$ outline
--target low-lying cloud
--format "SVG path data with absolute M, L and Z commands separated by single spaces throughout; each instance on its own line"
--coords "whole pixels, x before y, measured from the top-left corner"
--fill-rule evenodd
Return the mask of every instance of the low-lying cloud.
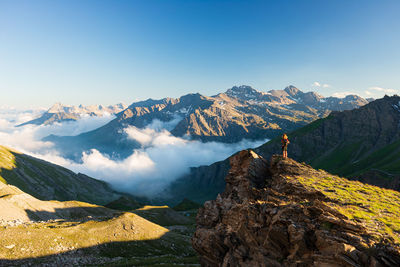
M 1 144 L 9 146 L 31 155 L 66 167 L 76 172 L 84 173 L 92 177 L 103 180 L 111 184 L 115 189 L 138 195 L 153 196 L 161 191 L 173 181 L 188 172 L 193 167 L 210 164 L 223 159 L 240 150 L 261 145 L 268 140 L 252 141 L 244 140 L 235 144 L 229 144 L 214 142 L 201 142 L 173 136 L 170 131 L 179 121 L 179 116 L 168 122 L 155 120 L 144 129 L 129 126 L 124 130 L 128 137 L 138 142 L 141 147 L 132 151 L 130 156 L 122 160 L 115 160 L 106 155 L 102 154 L 97 150 L 93 149 L 82 154 L 81 163 L 77 163 L 62 157 L 51 142 L 42 142 L 42 138 L 50 134 L 65 135 L 74 135 L 97 128 L 106 123 L 114 117 L 103 118 L 89 116 L 74 122 L 60 123 L 48 126 L 37 126 L 29 125 L 17 128 L 13 127 L 13 123 L 9 121 L 5 128 L 0 128 L 0 136 Z M 0 115 L 0 121 L 4 116 Z
M 53 144 L 49 142 L 43 142 L 41 139 L 51 134 L 67 136 L 75 135 L 95 129 L 105 124 L 116 117 L 113 115 L 108 115 L 101 117 L 95 117 L 87 115 L 76 121 L 69 121 L 61 123 L 55 123 L 51 125 L 27 125 L 20 127 L 16 127 L 17 125 L 33 119 L 39 116 L 43 111 L 42 109 L 30 110 L 0 109 L 0 144 L 8 146 L 29 154 L 35 153 L 40 155 L 45 153 L 58 154 L 52 150 Z

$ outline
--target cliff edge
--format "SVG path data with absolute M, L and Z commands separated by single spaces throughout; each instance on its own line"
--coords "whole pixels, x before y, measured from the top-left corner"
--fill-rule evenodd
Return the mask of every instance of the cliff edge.
M 291 159 L 282 160 L 280 156 L 273 156 L 269 162 L 250 150 L 245 150 L 230 158 L 231 169 L 227 175 L 225 191 L 214 200 L 206 202 L 197 215 L 197 228 L 192 240 L 193 247 L 200 255 L 202 266 L 400 266 L 400 193 L 395 191 L 344 179 L 320 170 L 315 170 L 308 165 L 297 162 Z

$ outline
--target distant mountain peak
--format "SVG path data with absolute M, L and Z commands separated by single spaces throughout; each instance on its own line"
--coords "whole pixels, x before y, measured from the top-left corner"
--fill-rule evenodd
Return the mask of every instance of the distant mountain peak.
M 255 99 L 264 93 L 258 91 L 250 86 L 244 85 L 240 85 L 242 86 L 234 86 L 226 91 L 225 94 L 231 97 L 235 98 L 242 99 L 246 100 Z
M 28 124 L 41 125 L 48 125 L 57 122 L 68 121 L 72 121 L 80 119 L 83 115 L 98 116 L 102 116 L 110 114 L 116 114 L 126 109 L 127 105 L 120 103 L 115 105 L 111 105 L 106 107 L 102 105 L 97 105 L 85 106 L 81 104 L 79 106 L 65 105 L 59 102 L 58 102 L 53 105 L 43 114 L 38 118 L 32 120 L 19 125 L 17 126 L 23 126 Z
M 72 106 L 63 105 L 62 103 L 58 102 L 57 102 L 52 106 L 51 106 L 47 112 L 48 113 L 54 113 L 65 112 L 66 107 L 67 108 L 69 108 Z
M 251 94 L 252 93 L 257 93 L 258 91 L 250 86 L 246 85 L 242 85 L 240 86 L 234 86 L 226 91 L 227 94 L 247 93 Z
M 291 96 L 293 97 L 297 95 L 299 92 L 303 92 L 296 87 L 292 85 L 290 85 L 288 86 L 283 90 L 286 92 Z

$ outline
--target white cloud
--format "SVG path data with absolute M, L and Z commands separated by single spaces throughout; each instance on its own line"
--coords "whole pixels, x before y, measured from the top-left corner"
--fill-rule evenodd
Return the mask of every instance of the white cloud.
M 205 165 L 221 160 L 242 149 L 259 146 L 268 140 L 252 141 L 244 141 L 234 144 L 211 142 L 204 143 L 174 136 L 165 128 L 177 123 L 176 119 L 169 122 L 154 121 L 145 128 L 128 127 L 124 130 L 128 137 L 137 141 L 143 146 L 139 149 L 133 150 L 130 156 L 121 160 L 114 160 L 94 149 L 82 154 L 81 163 L 77 163 L 62 157 L 50 142 L 44 142 L 40 139 L 50 134 L 73 135 L 98 127 L 108 121 L 93 117 L 86 117 L 74 122 L 68 122 L 45 126 L 28 125 L 23 127 L 14 127 L 16 121 L 20 124 L 21 120 L 16 114 L 11 122 L 0 112 L 0 143 L 36 157 L 61 165 L 74 171 L 84 173 L 95 178 L 109 182 L 118 190 L 131 193 L 151 196 L 158 193 L 172 181 L 189 171 L 190 167 Z M 20 116 L 26 116 L 22 112 Z
M 310 86 L 314 87 L 318 87 L 327 88 L 332 87 L 328 84 L 323 84 L 319 82 L 316 81 Z
M 15 127 L 15 126 L 40 116 L 43 110 L 16 110 L 0 109 L 0 144 L 11 147 L 26 153 L 39 153 L 37 154 L 49 153 L 53 148 L 53 144 L 49 142 L 45 142 L 41 141 L 42 138 L 51 134 L 64 135 L 75 135 L 98 128 L 116 117 L 112 115 L 100 117 L 84 116 L 83 118 L 77 121 L 70 121 L 62 123 L 55 123 L 51 125 L 43 125 L 39 126 L 35 125 L 27 125 L 20 127 Z
M 366 96 L 371 96 L 374 94 L 367 90 L 364 92 Z
M 182 119 L 182 117 L 178 115 L 174 115 L 174 117 L 172 120 L 165 122 L 155 119 L 149 124 L 145 127 L 159 131 L 163 129 L 170 131 L 175 128 L 175 127 Z
M 317 87 L 321 87 L 321 84 L 318 82 L 314 82 L 312 85 L 312 86 Z
M 347 97 L 345 96 L 349 95 L 357 95 L 356 93 L 348 91 L 343 91 L 345 92 L 337 92 L 331 95 L 334 97 L 341 98 Z
M 389 88 L 375 87 L 369 87 L 369 90 L 373 90 L 386 93 L 389 94 L 393 94 L 398 92 L 398 90 L 393 89 Z
M 165 129 L 158 131 L 149 128 L 141 129 L 131 126 L 124 130 L 129 137 L 140 142 L 143 147 L 135 150 L 128 158 L 120 161 L 114 161 L 95 150 L 83 155 L 82 160 L 83 164 L 71 164 L 70 168 L 76 171 L 83 172 L 89 175 L 106 181 L 112 184 L 118 190 L 136 194 L 140 194 L 150 196 L 158 193 L 172 181 L 188 172 L 190 167 L 194 167 L 211 164 L 217 161 L 222 160 L 234 153 L 242 149 L 259 146 L 268 140 L 254 141 L 244 141 L 234 144 L 228 144 L 213 142 L 204 142 L 189 140 L 173 136 L 170 132 Z

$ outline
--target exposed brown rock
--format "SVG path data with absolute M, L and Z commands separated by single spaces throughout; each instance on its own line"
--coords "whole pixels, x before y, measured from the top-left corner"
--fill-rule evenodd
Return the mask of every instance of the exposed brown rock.
M 379 234 L 377 230 L 370 225 L 350 219 L 333 207 L 327 204 L 333 201 L 320 191 L 308 188 L 288 177 L 328 175 L 327 173 L 314 170 L 309 166 L 290 159 L 284 160 L 277 156 L 273 156 L 270 163 L 252 151 L 242 151 L 230 158 L 231 169 L 226 178 L 225 192 L 218 196 L 216 200 L 206 202 L 197 214 L 197 229 L 192 240 L 193 247 L 200 255 L 202 266 L 364 266 L 400 266 L 400 256 L 399 243 Z

